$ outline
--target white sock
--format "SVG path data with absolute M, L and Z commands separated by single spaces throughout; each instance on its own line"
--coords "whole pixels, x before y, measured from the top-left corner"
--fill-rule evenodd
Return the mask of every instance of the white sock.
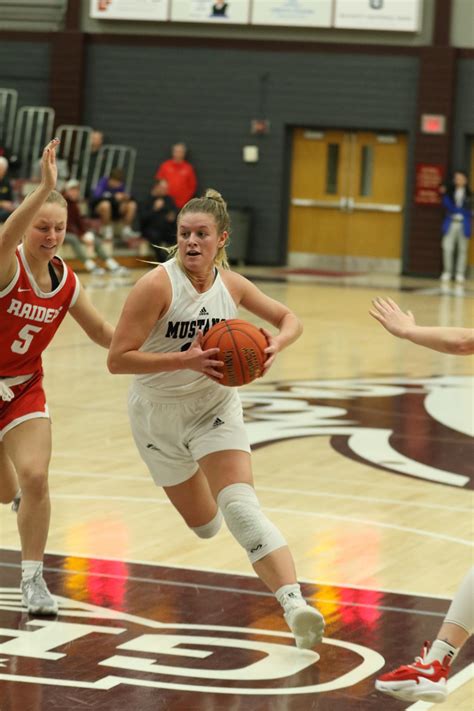
M 34 576 L 39 569 L 42 576 L 43 568 L 43 562 L 39 561 L 23 560 L 21 565 L 22 569 L 22 580 L 28 580 L 34 577 Z
M 433 643 L 424 661 L 428 664 L 436 660 L 442 663 L 445 657 L 448 655 L 450 660 L 450 665 L 457 655 L 458 649 L 450 644 L 442 640 L 436 639 Z
M 297 582 L 294 584 L 287 584 L 280 587 L 274 594 L 280 604 L 285 611 L 288 606 L 289 607 L 303 606 L 307 604 L 302 596 L 300 586 Z
M 107 269 L 111 270 L 115 270 L 120 266 L 114 258 L 109 257 L 105 262 Z

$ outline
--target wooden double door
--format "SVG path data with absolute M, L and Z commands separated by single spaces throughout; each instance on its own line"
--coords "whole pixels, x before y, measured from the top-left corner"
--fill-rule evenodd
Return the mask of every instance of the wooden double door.
M 407 135 L 356 131 L 319 130 L 300 128 L 294 130 L 292 146 L 291 186 L 288 252 L 327 257 L 375 258 L 381 260 L 401 260 L 407 164 Z

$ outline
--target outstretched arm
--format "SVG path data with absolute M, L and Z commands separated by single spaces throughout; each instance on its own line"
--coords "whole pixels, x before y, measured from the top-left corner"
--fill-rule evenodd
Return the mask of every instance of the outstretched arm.
M 393 335 L 410 341 L 416 344 L 444 353 L 460 355 L 474 354 L 474 329 L 455 327 L 430 327 L 417 325 L 412 311 L 403 312 L 397 304 L 390 298 L 384 299 L 379 297 L 373 300 L 373 308 L 368 312 L 378 321 Z
M 70 307 L 69 312 L 92 341 L 107 349 L 109 348 L 112 340 L 114 329 L 102 316 L 97 310 L 88 297 L 81 285 L 79 295 L 74 306 Z

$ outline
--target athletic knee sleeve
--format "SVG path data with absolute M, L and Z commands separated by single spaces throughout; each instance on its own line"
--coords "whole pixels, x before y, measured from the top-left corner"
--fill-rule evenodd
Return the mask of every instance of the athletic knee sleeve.
M 219 508 L 214 518 L 209 522 L 201 526 L 195 527 L 191 527 L 191 530 L 199 537 L 203 539 L 211 538 L 216 535 L 219 531 L 222 525 L 223 517 L 221 512 Z
M 453 599 L 444 621 L 455 624 L 461 627 L 471 635 L 474 631 L 474 567 L 472 567 L 462 581 Z
M 288 545 L 277 527 L 262 513 L 256 493 L 252 486 L 244 483 L 238 483 L 227 486 L 219 492 L 217 499 L 218 506 L 221 510 L 229 530 L 246 551 L 251 562 L 254 563 L 278 548 Z

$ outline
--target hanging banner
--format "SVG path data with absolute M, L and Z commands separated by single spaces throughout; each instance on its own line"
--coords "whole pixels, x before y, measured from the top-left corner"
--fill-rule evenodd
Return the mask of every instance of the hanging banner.
M 132 20 L 163 21 L 167 20 L 169 15 L 168 8 L 169 4 L 169 0 L 90 0 L 90 17 L 98 19 Z
M 171 7 L 171 21 L 229 24 L 249 24 L 250 0 L 172 0 Z
M 331 27 L 333 0 L 253 0 L 251 19 L 251 24 L 293 26 L 314 27 Z
M 334 27 L 338 28 L 364 30 L 384 30 L 406 32 L 416 32 L 420 31 L 421 15 L 421 0 L 335 0 L 334 19 Z
M 417 163 L 416 168 L 415 197 L 415 203 L 421 205 L 437 205 L 441 203 L 440 187 L 443 181 L 443 166 L 440 164 L 435 164 Z

